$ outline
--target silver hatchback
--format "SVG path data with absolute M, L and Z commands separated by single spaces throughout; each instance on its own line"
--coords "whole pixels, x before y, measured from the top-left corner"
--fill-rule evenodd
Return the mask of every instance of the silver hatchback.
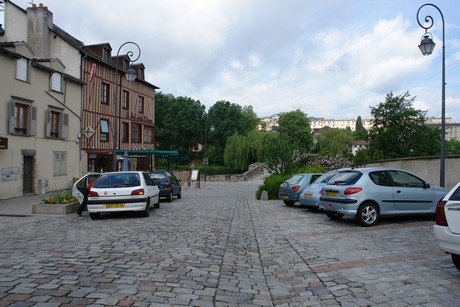
M 151 178 L 146 172 L 134 171 L 127 171 L 123 172 L 119 172 L 103 173 L 92 186 L 88 194 L 88 199 L 87 206 L 89 214 L 92 219 L 98 218 L 101 213 L 110 213 L 124 211 L 135 211 L 140 212 L 142 216 L 149 217 L 151 206 L 159 209 L 159 189 L 155 184 Z
M 378 223 L 381 216 L 435 214 L 437 205 L 448 192 L 447 189 L 431 184 L 411 173 L 404 170 L 385 168 L 358 168 L 340 172 L 330 180 L 324 188 L 320 197 L 320 206 L 330 219 L 339 219 L 346 215 L 353 215 L 362 226 L 372 226 Z

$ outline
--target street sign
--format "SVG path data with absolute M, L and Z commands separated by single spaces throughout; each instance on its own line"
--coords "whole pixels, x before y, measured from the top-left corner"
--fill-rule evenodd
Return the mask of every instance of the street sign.
M 90 126 L 88 126 L 84 131 L 83 129 L 83 133 L 87 138 L 91 138 L 94 134 L 95 133 L 94 129 Z

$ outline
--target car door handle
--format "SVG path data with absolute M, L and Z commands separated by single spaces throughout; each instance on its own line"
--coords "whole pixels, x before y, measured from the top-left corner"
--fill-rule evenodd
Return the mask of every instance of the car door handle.
M 399 194 L 403 192 L 401 190 L 397 190 L 397 191 L 395 192 Z

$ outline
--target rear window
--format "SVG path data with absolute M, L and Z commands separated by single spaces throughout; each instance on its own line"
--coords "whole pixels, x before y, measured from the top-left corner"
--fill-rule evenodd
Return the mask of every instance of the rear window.
M 327 183 L 333 176 L 337 174 L 336 172 L 332 173 L 327 173 L 322 175 L 315 180 L 314 183 Z
M 294 185 L 296 184 L 303 179 L 304 176 L 302 175 L 293 175 L 293 176 L 286 180 L 285 182 L 289 184 L 290 185 Z
M 149 174 L 152 179 L 155 180 L 162 180 L 166 179 L 166 175 L 163 173 L 151 173 Z
M 460 185 L 452 194 L 449 199 L 450 200 L 460 200 Z
M 340 172 L 338 173 L 329 180 L 327 184 L 332 185 L 351 185 L 355 183 L 359 180 L 362 175 L 362 173 L 358 171 L 349 171 L 345 172 Z
M 102 175 L 99 179 L 93 186 L 95 188 L 103 188 L 126 187 L 140 186 L 140 179 L 138 173 L 116 173 L 110 174 Z

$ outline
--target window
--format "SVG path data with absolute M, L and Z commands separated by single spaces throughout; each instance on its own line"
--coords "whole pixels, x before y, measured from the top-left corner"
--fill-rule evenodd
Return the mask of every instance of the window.
M 37 113 L 36 107 L 31 106 L 29 103 L 24 103 L 13 101 L 10 104 L 10 111 L 8 125 L 8 132 L 13 135 L 30 136 L 35 136 L 37 123 L 36 118 L 37 118 L 36 111 Z
M 53 162 L 54 167 L 53 171 L 55 176 L 67 175 L 67 152 L 63 151 L 55 151 L 54 153 L 53 151 L 54 159 L 54 164 Z
M 109 139 L 109 129 L 108 120 L 102 119 L 100 121 L 100 133 L 101 131 L 100 141 L 108 141 Z
M 143 96 L 139 96 L 138 103 L 138 112 L 140 113 L 144 113 L 144 98 Z
M 411 174 L 405 172 L 399 171 L 389 171 L 389 173 L 395 186 L 405 187 L 418 188 L 424 188 L 425 186 L 425 182 Z
M 103 51 L 103 62 L 108 63 L 109 63 L 110 57 L 110 51 L 108 49 L 104 48 Z
M 16 78 L 23 81 L 28 81 L 28 75 L 29 61 L 25 58 L 21 58 L 16 60 Z
M 122 123 L 121 129 L 122 141 L 124 143 L 128 143 L 129 141 L 129 123 L 123 122 Z
M 122 93 L 122 108 L 125 109 L 129 109 L 129 92 L 125 90 L 123 90 Z
M 101 90 L 101 103 L 108 104 L 109 104 L 109 84 L 105 83 L 102 83 Z
M 51 84 L 50 88 L 55 91 L 62 92 L 62 76 L 61 74 L 56 72 L 51 75 Z
M 63 113 L 62 110 L 52 108 L 47 110 L 45 114 L 45 136 L 48 138 L 63 139 L 67 139 L 69 130 L 68 115 Z
M 144 126 L 144 142 L 147 143 L 154 143 L 154 128 L 150 126 Z
M 132 129 L 132 134 L 131 132 L 132 142 L 135 143 L 140 143 L 141 141 L 141 125 L 139 124 L 133 124 L 131 125 Z

